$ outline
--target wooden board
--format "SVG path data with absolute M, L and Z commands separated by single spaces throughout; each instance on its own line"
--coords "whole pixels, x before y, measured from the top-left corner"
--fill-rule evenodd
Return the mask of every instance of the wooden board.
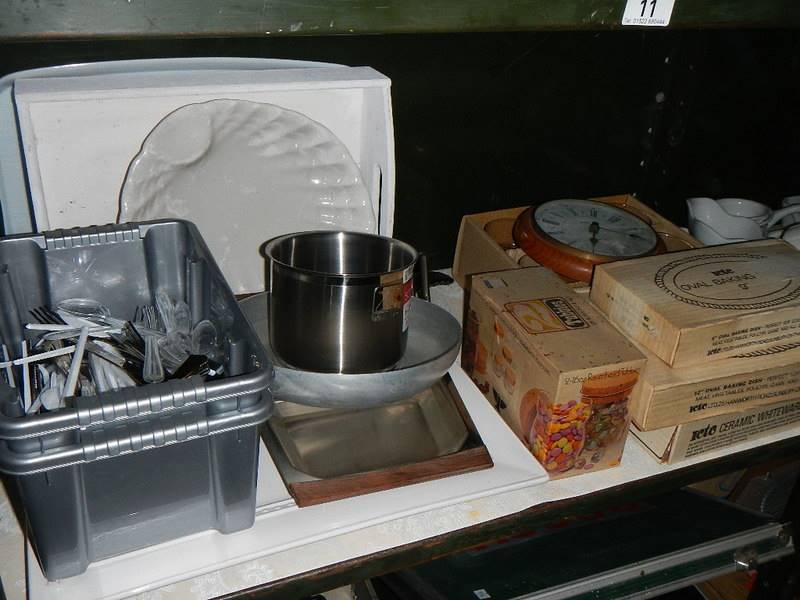
M 376 492 L 489 468 L 493 467 L 493 462 L 485 446 L 479 446 L 427 461 L 369 472 L 343 476 L 331 479 L 294 483 L 287 485 L 289 491 L 299 506 L 304 507 L 369 493 Z
M 422 461 L 324 479 L 319 479 L 308 481 L 289 481 L 284 473 L 280 473 L 288 489 L 300 508 L 346 498 L 395 488 L 470 472 L 491 468 L 494 464 L 469 413 L 466 409 L 450 377 L 446 376 L 444 380 L 451 399 L 468 433 L 468 437 L 459 451 Z M 269 448 L 274 435 L 265 431 L 265 440 Z M 280 443 L 276 443 L 276 450 L 280 447 Z

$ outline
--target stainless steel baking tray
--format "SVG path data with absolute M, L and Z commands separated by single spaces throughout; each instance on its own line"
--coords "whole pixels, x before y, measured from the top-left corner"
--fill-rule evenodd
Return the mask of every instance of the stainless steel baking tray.
M 459 451 L 465 444 L 469 436 L 469 431 L 456 405 L 452 384 L 447 377 L 407 401 L 359 410 L 324 409 L 279 401 L 268 426 L 267 444 L 287 483 L 317 479 L 327 479 L 429 460 Z

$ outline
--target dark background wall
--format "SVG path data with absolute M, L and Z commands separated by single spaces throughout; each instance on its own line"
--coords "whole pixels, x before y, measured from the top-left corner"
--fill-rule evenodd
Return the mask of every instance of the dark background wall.
M 507 33 L 256 39 L 157 40 L 0 44 L 0 73 L 69 62 L 169 56 L 253 56 L 306 59 L 372 66 L 392 78 L 397 160 L 396 235 L 430 254 L 435 268 L 450 265 L 461 215 L 557 198 L 633 193 L 678 223 L 685 223 L 685 197 L 698 195 L 747 197 L 777 205 L 782 197 L 800 192 L 800 31 L 707 30 L 703 31 L 647 31 Z

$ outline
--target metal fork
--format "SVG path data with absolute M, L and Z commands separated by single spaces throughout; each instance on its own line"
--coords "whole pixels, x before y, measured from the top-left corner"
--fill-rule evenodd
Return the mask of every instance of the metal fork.
M 46 306 L 39 306 L 29 311 L 32 316 L 40 323 L 45 324 L 49 324 L 68 325 L 66 321 L 56 312 Z
M 158 323 L 158 318 L 154 306 L 145 306 L 141 308 L 141 313 L 136 315 L 140 318 L 141 324 L 148 328 L 142 332 L 145 342 L 145 350 L 144 363 L 142 377 L 145 382 L 150 383 L 157 383 L 163 381 L 165 377 L 164 369 L 160 358 L 156 336 L 146 330 L 156 330 L 159 328 Z

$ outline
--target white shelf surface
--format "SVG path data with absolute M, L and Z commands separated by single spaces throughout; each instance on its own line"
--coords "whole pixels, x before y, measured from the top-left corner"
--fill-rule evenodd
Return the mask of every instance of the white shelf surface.
M 340 562 L 415 542 L 516 513 L 537 505 L 566 499 L 614 487 L 775 442 L 800 434 L 800 427 L 766 437 L 756 441 L 746 442 L 673 465 L 660 465 L 635 438 L 629 436 L 621 465 L 617 468 L 550 482 L 534 487 L 467 501 L 388 521 L 275 553 L 266 557 L 247 561 L 136 595 L 140 600 L 166 600 L 217 596 L 292 576 Z M 0 573 L 8 600 L 26 599 L 24 536 L 18 525 L 4 490 L 0 499 Z

